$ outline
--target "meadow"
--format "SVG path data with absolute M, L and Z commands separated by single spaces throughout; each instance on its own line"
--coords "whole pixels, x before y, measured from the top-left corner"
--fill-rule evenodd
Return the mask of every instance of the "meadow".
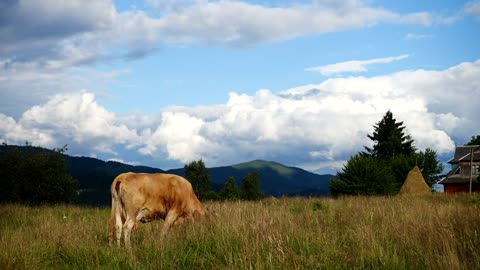
M 123 248 L 108 246 L 106 229 L 110 213 L 109 208 L 86 208 L 65 205 L 47 206 L 0 205 L 0 269 L 480 269 L 480 195 L 457 195 L 436 194 L 423 197 L 344 197 L 336 199 L 330 198 L 270 198 L 252 202 L 206 202 L 206 206 L 218 214 L 214 219 L 174 228 L 166 238 L 160 238 L 159 234 L 163 221 L 140 224 L 139 230 L 133 233 L 132 239 L 134 247 L 132 255 Z

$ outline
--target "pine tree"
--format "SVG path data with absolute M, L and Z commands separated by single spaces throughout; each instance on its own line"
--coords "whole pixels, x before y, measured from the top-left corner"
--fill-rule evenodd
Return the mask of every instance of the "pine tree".
M 251 172 L 253 173 L 248 173 L 243 179 L 241 191 L 242 195 L 242 198 L 248 200 L 255 200 L 259 199 L 263 197 L 263 195 L 260 191 L 260 181 L 256 172 Z
M 436 183 L 440 180 L 440 175 L 444 168 L 443 164 L 437 159 L 437 155 L 435 151 L 429 148 L 427 148 L 424 152 L 420 152 L 417 154 L 416 161 L 418 165 L 422 172 L 422 174 L 426 182 L 430 187 Z
M 210 180 L 210 175 L 206 167 L 204 162 L 200 159 L 199 161 L 194 161 L 184 166 L 184 172 L 187 178 L 191 183 L 194 191 L 197 196 L 201 199 L 207 195 L 211 189 L 210 186 L 211 178 Z
M 437 160 L 435 151 L 428 149 L 424 152 L 415 153 L 415 149 L 413 146 L 413 139 L 404 133 L 404 129 L 403 122 L 397 122 L 390 111 L 387 112 L 380 122 L 376 123 L 373 134 L 368 136 L 374 143 L 372 148 L 365 147 L 366 151 L 353 156 L 348 160 L 342 171 L 338 172 L 336 178 L 331 181 L 330 190 L 333 195 L 340 195 L 344 194 L 357 195 L 388 195 L 397 193 L 400 189 L 409 172 L 415 165 L 419 166 L 428 184 L 431 185 L 438 180 L 438 175 L 443 169 L 443 165 Z
M 228 178 L 219 194 L 221 199 L 228 200 L 234 200 L 239 199 L 240 195 L 240 191 L 239 190 L 236 186 L 235 184 L 235 180 L 233 176 L 232 176 Z
M 366 135 L 374 142 L 373 149 L 365 146 L 366 152 L 365 154 L 371 157 L 386 159 L 392 159 L 400 155 L 411 156 L 415 153 L 415 149 L 413 145 L 413 139 L 404 133 L 405 126 L 403 126 L 403 122 L 398 122 L 393 118 L 393 114 L 388 110 L 383 119 L 374 126 L 374 131 L 372 135 Z
M 472 145 L 480 145 L 480 135 L 475 135 L 477 136 L 472 136 L 471 141 L 466 144 L 467 146 Z

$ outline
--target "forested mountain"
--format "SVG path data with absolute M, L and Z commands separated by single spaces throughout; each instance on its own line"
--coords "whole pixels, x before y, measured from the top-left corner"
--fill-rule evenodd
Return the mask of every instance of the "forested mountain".
M 208 168 L 211 178 L 211 186 L 214 191 L 219 191 L 230 176 L 234 177 L 237 186 L 240 186 L 243 178 L 247 174 L 251 172 L 257 172 L 260 180 L 260 187 L 262 192 L 266 195 L 280 196 L 284 195 L 291 196 L 325 196 L 329 194 L 329 183 L 333 175 L 319 175 L 294 167 L 288 167 L 278 163 L 274 162 L 259 160 L 228 166 Z M 175 169 L 166 171 L 156 168 L 144 166 L 135 166 L 113 161 L 103 161 L 95 158 L 85 157 L 75 157 L 63 154 L 69 172 L 75 179 L 79 180 L 79 184 L 80 191 L 78 200 L 80 204 L 109 205 L 111 201 L 109 189 L 111 183 L 118 174 L 125 172 L 161 173 L 165 172 L 184 176 L 183 168 Z M 8 150 L 9 147 L 17 147 L 20 151 L 24 151 L 26 147 L 30 147 L 30 151 L 52 151 L 43 148 L 28 146 L 10 146 L 2 145 L 0 148 L 0 155 Z
M 257 160 L 249 162 L 228 166 L 210 168 L 208 169 L 211 176 L 211 180 L 212 188 L 218 192 L 230 176 L 234 176 L 236 185 L 240 187 L 243 177 L 250 172 L 257 172 L 259 175 L 261 191 L 266 195 L 280 196 L 284 195 L 291 196 L 325 196 L 329 194 L 329 183 L 333 175 L 320 175 L 312 173 L 296 167 L 288 167 L 279 163 L 261 160 Z M 167 171 L 176 174 L 183 175 L 183 168 Z

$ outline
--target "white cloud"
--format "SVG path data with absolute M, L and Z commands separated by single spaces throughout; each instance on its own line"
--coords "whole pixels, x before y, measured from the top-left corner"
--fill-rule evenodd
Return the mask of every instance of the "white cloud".
M 239 1 L 170 0 L 166 1 L 149 0 L 148 3 L 162 11 L 156 16 L 152 16 L 150 12 L 134 8 L 124 11 L 119 11 L 111 0 L 86 1 L 76 0 L 67 1 L 49 0 L 37 0 L 33 1 L 5 1 L 0 4 L 0 102 L 1 112 L 18 119 L 24 111 L 34 105 L 46 102 L 51 95 L 85 89 L 95 92 L 105 92 L 105 82 L 109 78 L 100 78 L 86 67 L 96 62 L 140 57 L 157 50 L 166 44 L 179 44 L 202 43 L 214 46 L 243 46 L 278 40 L 283 40 L 305 35 L 313 35 L 375 25 L 379 23 L 412 23 L 429 26 L 431 16 L 427 13 L 403 14 L 377 7 L 373 7 L 362 1 L 314 1 L 304 4 L 292 4 L 279 6 L 255 4 Z
M 115 114 L 108 111 L 97 103 L 93 94 L 85 91 L 80 92 L 54 95 L 46 104 L 34 106 L 25 112 L 18 122 L 12 118 L 0 114 L 0 121 L 3 127 L 0 131 L 0 138 L 8 142 L 21 143 L 28 141 L 35 145 L 39 145 L 47 147 L 55 147 L 65 143 L 69 144 L 82 145 L 93 150 L 106 153 L 116 154 L 112 147 L 118 144 L 124 145 L 126 147 L 138 143 L 138 137 L 135 130 L 129 129 L 125 124 L 119 123 Z
M 270 7 L 238 1 L 227 1 L 205 2 L 201 1 L 178 12 L 169 14 L 159 19 L 159 30 L 171 42 L 186 43 L 197 42 L 225 46 L 239 46 L 268 41 L 288 39 L 300 36 L 339 31 L 355 28 L 369 26 L 379 23 L 393 23 L 430 25 L 432 21 L 431 15 L 424 12 L 401 15 L 385 9 L 370 7 L 361 1 L 352 1 L 339 3 L 320 1 L 315 1 L 309 4 L 300 4 L 283 7 Z
M 18 121 L 6 115 L 0 115 L 0 138 L 11 143 L 22 143 L 27 140 L 35 144 L 52 147 L 72 142 L 87 155 L 102 152 L 119 159 L 127 160 L 155 160 L 155 166 L 162 167 L 167 162 L 175 161 L 177 165 L 202 157 L 210 167 L 260 158 L 272 160 L 309 169 L 322 168 L 326 170 L 338 169 L 344 161 L 370 143 L 366 135 L 372 133 L 373 125 L 380 120 L 387 110 L 391 110 L 398 121 L 403 121 L 419 149 L 431 148 L 441 155 L 451 153 L 454 148 L 454 140 L 467 140 L 480 129 L 480 124 L 477 120 L 480 108 L 474 101 L 480 94 L 480 61 L 463 63 L 448 69 L 439 71 L 425 70 L 403 71 L 383 76 L 365 77 L 332 78 L 317 84 L 302 86 L 275 93 L 268 90 L 260 90 L 254 95 L 231 93 L 227 103 L 222 105 L 187 108 L 180 107 L 164 108 L 161 114 L 150 116 L 141 115 L 117 116 L 100 105 L 93 94 L 87 91 L 70 94 L 58 94 L 42 105 L 35 106 L 26 111 Z
M 429 34 L 420 34 L 408 33 L 405 37 L 406 40 L 413 40 L 428 39 L 433 38 L 433 35 Z
M 319 34 L 375 25 L 381 23 L 417 24 L 427 26 L 432 23 L 431 15 L 426 12 L 399 14 L 383 8 L 372 7 L 361 1 L 351 1 L 339 3 L 328 1 L 316 1 L 306 4 L 293 4 L 285 6 L 268 6 L 238 1 L 214 1 L 172 0 L 166 1 L 148 0 L 149 4 L 163 11 L 157 17 L 149 16 L 146 11 L 135 9 L 119 12 L 111 0 L 102 0 L 85 2 L 80 0 L 63 1 L 51 0 L 37 0 L 35 1 L 13 1 L 2 4 L 0 31 L 0 61 L 15 56 L 11 61 L 30 62 L 52 69 L 60 69 L 87 64 L 97 61 L 118 58 L 140 57 L 168 43 L 204 43 L 217 46 L 242 46 L 277 40 L 291 39 L 298 36 Z
M 327 65 L 307 68 L 304 70 L 309 71 L 318 72 L 326 76 L 339 73 L 356 72 L 364 72 L 368 71 L 367 66 L 375 64 L 380 64 L 389 63 L 401 60 L 409 57 L 410 56 L 407 54 L 397 56 L 371 59 L 367 60 L 356 60 L 348 61 Z
M 469 14 L 473 15 L 477 17 L 480 17 L 480 1 L 476 0 L 475 1 L 471 1 L 466 4 L 465 7 L 465 12 Z

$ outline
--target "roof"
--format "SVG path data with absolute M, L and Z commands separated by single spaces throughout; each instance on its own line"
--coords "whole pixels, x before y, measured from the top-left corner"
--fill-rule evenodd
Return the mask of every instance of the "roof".
M 479 162 L 480 160 L 480 145 L 472 145 L 470 146 L 458 146 L 456 147 L 454 157 L 448 161 L 448 163 L 453 164 L 457 164 L 460 162 L 469 162 L 471 158 L 470 154 L 472 147 L 474 152 L 473 155 L 473 161 L 475 162 Z
M 470 178 L 468 177 L 463 176 L 459 175 L 449 175 L 438 182 L 438 184 L 469 184 L 470 182 Z M 472 182 L 477 182 L 476 177 L 473 177 Z

